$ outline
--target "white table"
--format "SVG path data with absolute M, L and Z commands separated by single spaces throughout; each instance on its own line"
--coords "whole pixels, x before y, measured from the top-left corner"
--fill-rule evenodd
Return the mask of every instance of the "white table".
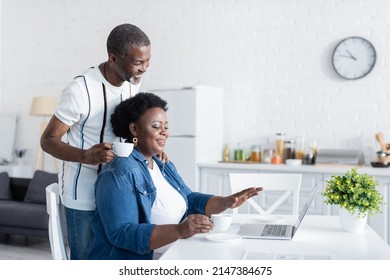
M 181 239 L 175 242 L 160 259 L 163 260 L 229 260 L 242 259 L 244 253 L 250 251 L 256 253 L 256 258 L 262 259 L 296 258 L 301 259 L 319 258 L 346 259 L 350 260 L 357 259 L 369 260 L 380 259 L 390 260 L 390 248 L 384 240 L 367 225 L 364 231 L 356 234 L 343 231 L 340 224 L 338 216 L 311 216 L 307 215 L 292 240 L 275 240 L 243 239 L 236 241 L 221 243 L 209 241 L 204 234 L 196 235 L 188 239 Z M 241 224 L 246 221 L 258 222 L 254 215 L 238 215 L 233 218 L 233 223 L 228 232 L 237 232 Z M 285 217 L 289 224 L 293 223 L 293 217 Z

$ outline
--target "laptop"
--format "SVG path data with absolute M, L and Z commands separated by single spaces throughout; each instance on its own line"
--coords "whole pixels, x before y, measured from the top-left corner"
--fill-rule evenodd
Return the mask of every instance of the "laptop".
M 305 203 L 300 212 L 297 220 L 294 225 L 276 224 L 251 224 L 247 223 L 243 224 L 238 234 L 244 238 L 253 239 L 292 239 L 299 227 L 309 208 L 318 192 L 318 187 L 316 184 L 311 192 L 308 201 Z

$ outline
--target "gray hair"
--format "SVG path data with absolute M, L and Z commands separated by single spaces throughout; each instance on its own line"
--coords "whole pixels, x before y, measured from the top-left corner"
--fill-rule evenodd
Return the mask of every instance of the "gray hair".
M 141 29 L 134 25 L 130 24 L 123 24 L 115 27 L 110 33 L 107 40 L 107 49 L 108 53 L 112 53 L 118 57 L 122 57 L 127 54 L 129 45 L 133 45 L 139 47 L 148 46 L 150 45 L 150 41 L 148 37 Z

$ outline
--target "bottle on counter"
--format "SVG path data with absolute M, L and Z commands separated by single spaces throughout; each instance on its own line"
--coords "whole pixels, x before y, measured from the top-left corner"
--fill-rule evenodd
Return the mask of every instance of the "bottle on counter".
M 278 155 L 282 157 L 283 155 L 285 137 L 285 133 L 277 133 L 276 136 L 276 155 Z
M 305 153 L 305 145 L 304 136 L 302 136 L 297 139 L 295 154 L 295 159 L 299 159 L 303 160 Z
M 229 148 L 228 144 L 226 144 L 224 149 L 223 160 L 223 161 L 228 162 L 230 158 L 229 152 Z
M 229 149 L 229 145 L 227 143 L 223 149 L 223 161 L 227 161 L 225 162 L 229 161 L 230 158 L 229 153 L 230 153 Z

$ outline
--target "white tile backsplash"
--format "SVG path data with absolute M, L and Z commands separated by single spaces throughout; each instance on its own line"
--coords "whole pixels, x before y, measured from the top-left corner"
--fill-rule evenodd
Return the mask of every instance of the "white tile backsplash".
M 148 34 L 152 42 L 152 58 L 149 72 L 144 79 L 142 89 L 167 88 L 205 84 L 225 88 L 224 102 L 225 106 L 224 137 L 232 150 L 238 141 L 248 148 L 256 142 L 265 147 L 268 141 L 273 144 L 276 131 L 285 131 L 288 137 L 305 135 L 307 139 L 317 139 L 319 147 L 330 148 L 367 148 L 375 144 L 374 135 L 378 130 L 384 132 L 385 138 L 390 142 L 389 99 L 390 81 L 389 49 L 390 33 L 390 2 L 386 0 L 328 0 L 246 0 L 193 0 L 145 1 L 125 0 L 51 1 L 14 0 L 1 2 L 1 49 L 0 111 L 18 111 L 21 121 L 18 130 L 18 145 L 28 148 L 33 155 L 38 141 L 39 122 L 27 114 L 33 95 L 59 95 L 65 84 L 81 71 L 106 59 L 105 43 L 109 31 L 118 24 L 128 22 L 138 25 Z M 338 77 L 332 69 L 331 58 L 333 49 L 340 40 L 353 35 L 359 35 L 371 41 L 376 49 L 378 57 L 374 70 L 361 80 L 347 81 Z

